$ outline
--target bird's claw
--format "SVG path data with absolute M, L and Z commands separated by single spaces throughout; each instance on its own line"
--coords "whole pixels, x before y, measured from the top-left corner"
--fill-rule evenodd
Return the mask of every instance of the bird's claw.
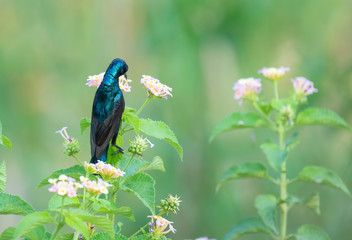
M 124 149 L 123 149 L 120 147 L 116 145 L 112 145 L 117 148 L 119 149 L 117 151 L 112 154 L 114 155 L 120 153 L 124 153 Z

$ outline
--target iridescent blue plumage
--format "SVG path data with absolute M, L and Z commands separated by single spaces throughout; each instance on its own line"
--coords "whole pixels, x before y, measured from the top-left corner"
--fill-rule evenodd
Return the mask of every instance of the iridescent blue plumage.
M 121 119 L 125 105 L 124 98 L 121 90 L 119 87 L 119 77 L 123 75 L 127 72 L 128 68 L 127 64 L 121 59 L 114 59 L 107 69 L 102 82 L 96 92 L 93 104 L 91 126 L 91 135 L 90 139 L 91 145 L 91 163 L 95 163 L 99 160 L 106 162 L 110 141 L 112 141 L 112 145 L 118 148 L 119 151 L 123 151 L 120 147 L 116 145 L 116 137 L 117 139 Z

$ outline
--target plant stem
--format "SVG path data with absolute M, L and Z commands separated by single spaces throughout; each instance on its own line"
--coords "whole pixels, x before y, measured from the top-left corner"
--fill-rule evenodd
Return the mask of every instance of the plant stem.
M 51 238 L 51 240 L 54 240 L 61 229 L 64 225 L 63 220 L 64 216 L 63 218 L 63 211 L 64 201 L 64 197 L 62 197 L 61 208 L 59 220 L 59 224 L 58 224 L 54 233 Z
M 131 162 L 135 155 L 135 153 L 133 153 L 130 160 L 129 161 L 127 165 L 124 170 L 125 173 L 128 168 Z
M 253 101 L 252 103 L 254 107 L 272 126 L 272 129 L 275 130 L 276 130 L 275 128 L 275 124 L 262 110 L 258 105 L 256 101 Z
M 286 240 L 287 218 L 288 209 L 287 204 L 287 187 L 286 166 L 286 161 L 284 161 L 281 165 L 280 187 L 280 199 L 281 203 L 280 205 L 282 214 L 281 219 L 281 224 L 280 239 L 282 240 Z M 280 147 L 281 151 L 284 151 L 285 146 L 284 145 L 284 140 L 285 130 L 280 121 L 279 129 L 279 133 Z
M 84 166 L 85 165 L 81 162 L 83 161 L 79 161 L 81 160 L 75 155 L 77 154 L 72 154 L 72 155 L 80 165 Z
M 273 82 L 274 86 L 274 90 L 275 98 L 278 102 L 279 101 L 278 86 L 278 82 L 276 81 Z
M 149 102 L 151 99 L 151 97 L 148 97 L 144 103 L 139 109 L 136 113 L 137 116 Z

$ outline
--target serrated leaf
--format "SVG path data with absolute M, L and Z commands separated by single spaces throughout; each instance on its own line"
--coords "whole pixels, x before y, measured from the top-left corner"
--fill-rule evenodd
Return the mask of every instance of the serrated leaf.
M 221 133 L 232 130 L 244 128 L 251 128 L 258 127 L 267 126 L 266 122 L 260 115 L 253 113 L 248 113 L 236 112 L 226 117 L 217 124 L 213 130 L 209 141 L 211 142 L 215 137 Z
M 116 235 L 115 233 L 115 240 L 127 240 L 129 239 L 125 236 L 121 234 L 117 233 Z
M 146 207 L 150 210 L 152 214 L 155 214 L 155 182 L 153 178 L 147 174 L 145 173 L 136 173 L 132 175 L 127 177 L 126 177 L 122 185 L 121 184 L 121 189 L 130 193 L 131 193 L 139 198 Z
M 313 193 L 304 198 L 301 198 L 291 195 L 288 196 L 287 201 L 290 208 L 296 204 L 301 204 L 306 206 L 310 208 L 318 215 L 320 215 L 320 198 L 318 193 Z
M 53 210 L 53 209 L 57 209 L 61 208 L 62 202 L 63 197 L 58 195 L 53 195 L 49 201 L 48 208 L 48 209 Z M 77 197 L 74 197 L 70 198 L 64 197 L 64 202 L 63 206 L 66 207 L 79 207 L 80 205 L 80 203 Z
M 86 172 L 83 166 L 79 165 L 75 165 L 71 167 L 66 169 L 61 169 L 52 173 L 52 174 L 40 182 L 37 188 L 38 189 L 43 186 L 51 184 L 47 181 L 51 178 L 54 179 L 59 177 L 62 174 L 64 174 L 76 179 L 77 181 L 81 175 L 85 176 L 86 174 Z
M 30 232 L 34 229 L 47 223 L 55 223 L 55 219 L 48 214 L 50 213 L 44 212 L 35 212 L 28 215 L 27 215 L 21 220 L 16 229 L 13 236 L 15 240 L 16 239 L 24 235 L 29 232 Z
M 91 126 L 91 119 L 86 117 L 81 119 L 80 124 L 81 134 L 83 134 L 86 129 Z
M 128 218 L 133 221 L 135 221 L 134 217 L 133 216 L 133 212 L 131 208 L 127 207 L 119 207 L 114 203 L 110 201 L 103 199 L 97 199 L 96 202 L 94 202 L 92 206 L 93 212 L 93 214 L 114 214 L 124 216 Z
M 172 130 L 163 122 L 159 121 L 154 121 L 150 119 L 140 119 L 140 131 L 150 136 L 154 137 L 158 139 L 162 139 L 164 140 L 174 147 L 178 153 L 182 162 L 183 159 L 183 150 L 176 137 Z
M 280 172 L 281 167 L 282 163 L 286 160 L 287 156 L 287 149 L 281 150 L 279 146 L 273 142 L 267 142 L 261 145 L 261 147 L 262 151 L 265 153 L 266 157 L 268 160 L 269 164 L 275 171 Z
M 231 180 L 243 178 L 267 178 L 267 171 L 266 167 L 262 164 L 257 162 L 247 162 L 245 163 L 240 165 L 236 165 L 231 167 L 223 173 L 217 186 L 217 190 L 226 182 L 230 181 Z
M 0 240 L 8 240 L 13 239 L 13 236 L 16 229 L 15 227 L 10 227 L 6 229 L 1 233 L 0 238 Z
M 140 122 L 138 117 L 134 112 L 126 111 L 125 111 L 122 117 L 122 121 L 126 122 L 129 125 L 134 129 L 137 134 L 138 136 L 139 134 L 139 128 Z
M 29 232 L 24 235 L 25 239 L 26 240 L 43 240 L 45 236 L 46 233 L 45 228 L 44 226 L 40 226 L 34 229 L 30 232 Z
M 4 160 L 0 165 L 0 193 L 3 193 L 6 187 L 7 181 L 6 163 Z
M 140 167 L 144 165 L 148 164 L 148 162 L 141 159 L 137 157 L 134 157 L 131 161 L 128 167 L 129 168 L 125 171 L 126 173 L 125 177 L 126 176 L 129 176 L 137 172 Z M 125 170 L 131 158 L 130 156 L 125 156 L 125 154 L 119 162 L 118 167 L 123 171 Z
M 56 237 L 56 240 L 70 240 L 74 239 L 74 234 L 72 233 L 65 233 L 67 234 L 62 234 Z
M 138 170 L 140 172 L 152 170 L 159 170 L 163 172 L 165 172 L 166 171 L 164 167 L 164 163 L 162 159 L 158 156 L 155 156 L 152 161 L 153 162 L 146 162 L 146 164 L 141 165 Z
M 250 218 L 241 221 L 234 225 L 230 231 L 224 236 L 223 240 L 231 240 L 239 237 L 245 234 L 254 233 L 262 233 L 271 234 L 271 232 L 270 228 L 265 225 L 261 219 L 257 218 Z
M 346 121 L 334 112 L 330 110 L 317 108 L 311 107 L 313 108 L 308 108 L 299 113 L 296 120 L 296 125 L 324 125 L 337 127 L 342 128 L 349 130 L 352 130 L 350 126 L 345 122 Z
M 324 168 L 316 166 L 306 166 L 298 175 L 298 180 L 302 181 L 315 183 L 318 184 L 330 186 L 341 190 L 347 194 L 350 195 L 350 193 L 348 189 L 341 179 L 337 174 L 330 170 L 328 170 Z
M 326 232 L 320 228 L 316 226 L 312 225 L 304 225 L 300 227 L 295 235 L 294 235 L 297 240 L 330 240 L 330 238 Z
M 267 194 L 268 195 L 260 195 L 256 198 L 255 202 L 255 206 L 259 214 L 259 215 L 265 224 L 271 228 L 274 232 L 276 234 L 278 233 L 277 216 L 277 200 L 275 196 Z
M 35 211 L 32 206 L 23 200 L 23 199 L 18 196 L 13 195 L 6 193 L 0 193 L 0 214 L 10 214 L 21 215 L 25 216 L 26 215 L 34 212 Z
M 65 214 L 65 220 L 66 224 L 83 235 L 86 239 L 90 239 L 89 234 L 88 228 L 86 224 L 85 224 L 83 220 L 74 215 L 69 215 Z
M 1 144 L 5 146 L 9 149 L 11 150 L 12 148 L 12 144 L 10 140 L 6 137 L 3 135 L 1 137 L 2 141 Z
M 85 222 L 90 223 L 100 228 L 106 232 L 107 232 L 111 239 L 115 238 L 114 237 L 114 229 L 113 222 L 108 218 L 104 216 L 100 216 L 84 215 L 76 215 L 77 217 L 81 219 Z

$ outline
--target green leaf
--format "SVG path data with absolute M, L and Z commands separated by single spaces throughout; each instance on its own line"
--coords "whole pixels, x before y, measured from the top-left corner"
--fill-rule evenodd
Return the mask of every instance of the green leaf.
M 140 122 L 138 117 L 134 112 L 126 111 L 125 111 L 122 117 L 122 121 L 126 122 L 129 125 L 134 129 L 137 134 L 138 136 L 139 134 L 139 128 Z
M 299 134 L 298 132 L 295 132 L 291 137 L 287 139 L 285 143 L 285 147 L 288 152 L 295 148 L 299 143 L 299 140 L 297 138 Z
M 291 207 L 296 204 L 302 204 L 310 208 L 318 215 L 320 215 L 320 198 L 318 193 L 313 193 L 302 199 L 295 196 L 289 195 L 287 199 L 287 201 L 289 205 L 289 207 Z
M 5 189 L 7 182 L 7 176 L 6 167 L 6 163 L 4 160 L 0 165 L 0 193 L 3 193 Z
M 146 162 L 146 164 L 140 166 L 138 170 L 140 172 L 152 170 L 159 170 L 163 172 L 167 172 L 166 171 L 164 167 L 164 163 L 162 159 L 159 156 L 155 156 L 152 161 L 153 162 Z
M 280 101 L 274 100 L 272 100 L 271 104 L 273 108 L 280 112 L 283 107 L 287 106 L 291 106 L 292 109 L 295 113 L 297 108 L 297 103 L 295 99 L 291 96 L 291 97 L 284 99 L 278 100 Z
M 264 113 L 264 114 L 268 115 L 272 109 L 272 107 L 271 103 L 261 102 L 259 102 L 259 106 L 260 108 Z
M 330 238 L 326 232 L 320 228 L 316 226 L 310 225 L 304 225 L 300 227 L 295 235 L 294 235 L 297 240 L 330 240 Z
M 117 233 L 116 235 L 115 233 L 115 240 L 127 240 L 129 239 L 125 236 L 121 234 Z
M 155 182 L 153 178 L 147 174 L 145 173 L 136 173 L 132 175 L 127 177 L 126 177 L 122 185 L 121 184 L 121 189 L 130 193 L 131 193 L 139 198 L 146 207 L 150 210 L 152 214 L 155 214 Z
M 124 176 L 129 176 L 137 172 L 140 167 L 144 165 L 148 164 L 148 162 L 140 159 L 141 158 L 135 157 L 131 160 L 131 161 L 129 165 L 127 170 L 126 171 L 126 175 Z M 131 158 L 131 156 L 125 156 L 125 154 L 119 162 L 118 166 L 120 169 L 124 171 L 126 169 L 127 165 L 129 162 Z
M 15 227 L 10 227 L 6 229 L 1 233 L 0 238 L 0 240 L 8 240 L 13 239 L 13 236 L 16 229 Z
M 81 175 L 85 176 L 86 174 L 86 172 L 83 166 L 79 165 L 75 165 L 71 167 L 66 169 L 61 169 L 52 173 L 52 174 L 40 182 L 37 188 L 38 189 L 43 186 L 51 184 L 47 181 L 51 178 L 54 179 L 59 177 L 62 174 L 64 174 L 76 179 L 77 181 Z
M 221 133 L 232 130 L 236 129 L 247 128 L 251 128 L 258 127 L 267 126 L 266 122 L 260 115 L 253 113 L 248 113 L 236 112 L 226 117 L 217 124 L 213 130 L 209 141 L 211 142 L 215 137 Z
M 109 240 L 111 239 L 108 234 L 104 232 L 101 232 L 97 234 L 91 239 L 94 240 Z M 120 234 L 115 234 L 115 237 L 112 239 L 119 240 L 128 240 L 128 238 Z
M 111 166 L 116 166 L 116 164 L 120 162 L 120 161 L 124 156 L 124 154 L 122 153 L 112 154 L 118 151 L 119 149 L 111 145 L 110 145 L 108 150 L 107 157 L 107 163 L 113 165 Z M 122 146 L 123 144 L 122 139 L 120 135 L 119 134 L 117 140 L 116 144 L 119 146 Z
M 53 209 L 57 209 L 61 208 L 62 200 L 63 197 L 58 195 L 53 195 L 51 199 L 49 200 L 48 209 L 53 210 Z M 79 207 L 80 205 L 80 203 L 77 197 L 74 197 L 70 198 L 64 197 L 64 207 Z
M 24 235 L 25 239 L 26 240 L 43 240 L 45 236 L 46 233 L 45 228 L 44 226 L 40 226 L 34 229 L 30 232 L 29 232 Z
M 248 233 L 257 233 L 261 232 L 262 233 L 271 234 L 271 230 L 258 218 L 250 218 L 241 221 L 234 225 L 230 231 L 224 236 L 223 240 L 231 240 Z
M 1 144 L 5 146 L 9 149 L 11 150 L 12 148 L 12 144 L 10 140 L 6 137 L 3 135 L 1 137 L 2 142 L 1 140 Z
M 175 135 L 169 127 L 163 122 L 158 121 L 154 121 L 150 119 L 140 119 L 140 131 L 150 136 L 154 137 L 158 139 L 162 139 L 164 140 L 174 147 L 178 153 L 182 162 L 183 159 L 183 150 L 178 141 Z
M 261 148 L 262 150 L 265 154 L 271 167 L 278 172 L 280 172 L 281 166 L 282 163 L 286 160 L 287 156 L 287 150 L 281 150 L 279 146 L 273 142 L 267 142 L 263 144 L 262 143 Z
M 34 212 L 35 211 L 31 205 L 26 202 L 18 196 L 15 196 L 10 194 L 4 193 L 0 193 L 0 214 L 10 214 L 21 215 L 25 216 L 26 215 Z
M 302 181 L 315 183 L 318 184 L 330 186 L 341 190 L 347 194 L 350 195 L 350 193 L 348 189 L 339 176 L 335 173 L 331 171 L 321 167 L 315 166 L 307 166 L 300 172 L 298 176 L 298 180 Z
M 17 227 L 14 234 L 13 238 L 16 239 L 24 235 L 29 232 L 30 232 L 34 229 L 47 223 L 55 223 L 55 219 L 50 216 L 49 213 L 45 212 L 35 212 L 25 216 L 20 222 Z
M 276 234 L 278 233 L 277 216 L 277 200 L 275 196 L 267 194 L 268 195 L 260 195 L 256 198 L 255 205 L 260 216 L 264 223 L 271 228 L 274 232 Z
M 127 207 L 119 207 L 114 203 L 110 201 L 103 199 L 97 199 L 96 202 L 94 202 L 92 206 L 93 210 L 93 214 L 114 214 L 124 216 L 128 218 L 133 221 L 135 221 L 134 217 L 133 216 L 133 212 L 131 208 Z
M 72 233 L 65 233 L 67 234 L 62 234 L 56 237 L 57 240 L 70 240 L 74 239 L 74 234 Z
M 262 164 L 257 162 L 249 162 L 242 164 L 233 166 L 223 173 L 217 186 L 217 190 L 225 183 L 231 180 L 243 178 L 262 178 L 266 179 L 267 177 L 267 171 L 266 167 Z
M 68 215 L 66 212 L 65 216 L 65 220 L 66 224 L 75 230 L 81 233 L 86 239 L 90 239 L 89 234 L 88 228 L 86 224 L 85 224 L 83 220 L 74 215 Z
M 352 130 L 350 126 L 345 122 L 345 120 L 335 113 L 333 111 L 325 109 L 315 108 L 311 107 L 313 108 L 308 108 L 299 113 L 296 120 L 296 124 L 299 125 L 324 125 L 337 127 L 342 128 L 349 130 Z
M 85 222 L 90 223 L 98 227 L 99 227 L 108 233 L 111 239 L 115 238 L 114 237 L 114 229 L 113 222 L 108 218 L 104 216 L 100 216 L 84 215 L 77 215 L 77 217 L 81 219 Z
M 85 130 L 89 127 L 90 127 L 91 123 L 91 119 L 86 117 L 84 118 L 82 118 L 80 122 L 81 135 L 82 134 L 83 134 Z

